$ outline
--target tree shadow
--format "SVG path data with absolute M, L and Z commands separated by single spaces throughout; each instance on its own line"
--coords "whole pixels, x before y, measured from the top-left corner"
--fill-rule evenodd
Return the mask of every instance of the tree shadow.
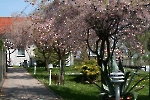
M 11 87 L 3 88 L 3 90 L 0 97 L 2 100 L 39 100 L 37 99 L 46 100 L 55 100 L 55 98 L 60 98 L 58 97 L 52 92 L 45 88 L 38 86 L 40 87 L 34 86 L 33 87 L 27 86 L 23 87 L 19 86 L 17 87 Z
M 90 94 L 90 92 L 87 94 L 86 94 L 82 91 L 87 91 L 85 90 L 76 90 L 65 87 L 61 86 L 63 87 L 53 86 L 49 87 L 55 89 L 55 92 L 57 92 L 59 96 L 60 94 L 61 96 L 64 100 L 99 100 L 99 92 L 93 92 L 93 90 Z M 93 95 L 94 94 L 96 95 Z
M 150 97 L 147 95 L 140 95 L 139 93 L 137 100 L 142 100 L 142 99 L 146 100 L 150 100 Z M 132 98 L 132 100 L 133 100 L 133 99 Z
M 69 78 L 65 80 L 68 81 L 73 81 L 77 83 L 82 83 L 83 77 L 83 75 L 69 75 Z
M 8 72 L 6 73 L 26 73 L 27 72 L 25 68 L 19 67 L 21 68 L 8 68 Z
M 24 68 L 10 68 L 8 73 L 7 78 L 6 80 L 9 80 L 4 82 L 8 82 L 9 83 L 5 83 L 8 85 L 3 85 L 2 90 L 0 97 L 0 99 L 5 100 L 35 100 L 41 99 L 44 100 L 55 100 L 56 96 L 55 94 L 46 88 L 37 81 L 31 80 L 34 79 Z M 48 76 L 43 74 L 37 75 L 39 74 L 35 75 L 36 77 L 43 78 L 48 78 Z M 13 83 L 10 83 L 11 82 Z

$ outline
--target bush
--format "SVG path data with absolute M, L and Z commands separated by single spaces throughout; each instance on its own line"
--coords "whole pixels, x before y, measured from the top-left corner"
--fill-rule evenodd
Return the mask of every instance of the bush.
M 45 55 L 48 60 L 49 58 L 48 63 L 49 65 L 50 63 L 54 65 L 52 66 L 57 66 L 59 63 L 58 57 L 56 53 L 53 51 L 53 53 L 50 51 L 45 51 Z M 43 55 L 43 51 L 39 50 L 41 49 L 36 48 L 34 51 L 36 61 L 38 66 L 46 66 L 46 63 Z M 51 54 L 48 58 L 48 54 L 51 53 Z
M 96 60 L 86 60 L 82 62 L 80 66 L 75 66 L 75 68 L 79 69 L 79 70 L 83 75 L 83 79 L 82 77 L 83 81 L 87 81 L 89 79 L 92 81 L 96 81 L 98 77 L 100 74 L 100 70 L 98 66 L 97 67 L 97 63 Z

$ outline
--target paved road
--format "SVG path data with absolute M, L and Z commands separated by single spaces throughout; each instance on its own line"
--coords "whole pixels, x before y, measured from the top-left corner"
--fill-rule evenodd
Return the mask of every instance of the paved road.
M 37 80 L 35 79 L 28 73 L 27 72 L 24 68 L 9 68 L 7 75 L 7 78 L 6 78 L 2 87 L 2 92 L 0 96 L 0 100 L 60 100 L 58 96 L 54 94 L 51 90 L 49 90 Z

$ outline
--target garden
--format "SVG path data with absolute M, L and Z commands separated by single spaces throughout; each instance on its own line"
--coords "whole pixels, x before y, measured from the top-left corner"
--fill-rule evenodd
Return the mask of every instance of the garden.
M 97 73 L 98 70 L 96 69 L 97 67 L 91 71 L 89 70 L 88 74 L 86 74 L 87 76 L 84 75 L 85 64 L 88 65 L 92 64 L 91 67 L 94 63 L 94 61 L 89 61 L 91 60 L 78 64 L 80 63 L 75 64 L 75 66 L 73 66 L 65 67 L 65 72 L 64 85 L 57 85 L 59 84 L 55 81 L 58 81 L 58 78 L 53 77 L 55 74 L 59 75 L 60 68 L 58 67 L 54 67 L 52 70 L 52 84 L 50 86 L 49 83 L 49 71 L 45 71 L 45 67 L 37 67 L 37 71 L 36 75 L 32 74 L 34 73 L 34 67 L 31 67 L 27 68 L 27 70 L 33 77 L 37 79 L 44 84 L 44 85 L 55 93 L 57 94 L 64 100 L 101 100 L 100 98 L 102 98 L 101 92 L 96 85 L 101 85 L 100 77 L 100 73 Z M 136 86 L 134 90 L 136 90 L 135 93 L 137 92 L 137 93 L 138 99 L 136 100 L 140 100 L 144 98 L 145 100 L 149 100 L 149 95 L 148 97 L 149 90 L 149 86 L 148 81 L 149 83 L 148 77 L 141 82 L 141 83 Z M 148 72 L 142 71 L 144 70 L 139 70 L 136 74 L 132 82 L 130 87 L 131 87 L 137 82 L 144 77 L 148 75 Z M 126 71 L 136 72 L 136 69 L 125 68 Z M 94 75 L 96 79 L 95 79 L 94 83 L 90 81 L 93 79 L 91 77 L 94 77 Z M 88 77 L 92 79 L 90 80 L 89 80 L 85 77 Z M 82 67 L 78 68 L 80 64 L 80 66 Z M 130 99 L 133 100 L 133 99 L 134 98 Z M 92 73 L 94 74 L 89 74 Z M 86 80 L 83 80 L 84 79 Z
M 125 65 L 130 66 L 137 66 L 149 65 L 150 53 L 150 18 L 150 5 L 149 1 L 137 0 L 65 0 L 57 0 L 51 1 L 43 0 L 38 4 L 38 8 L 26 18 L 24 22 L 15 22 L 10 29 L 11 35 L 4 31 L 3 38 L 5 44 L 6 50 L 15 49 L 25 49 L 26 51 L 33 47 L 34 54 L 31 57 L 31 53 L 28 52 L 30 58 L 34 58 L 37 63 L 37 73 L 33 74 L 34 67 L 27 68 L 28 72 L 32 74 L 36 78 L 57 94 L 61 96 L 65 100 L 81 100 L 85 99 L 90 100 L 111 100 L 117 98 L 124 100 L 126 100 L 129 98 L 134 99 L 148 99 L 148 72 L 141 71 L 139 67 L 133 70 L 134 69 L 125 68 Z M 49 72 L 49 64 L 53 64 L 55 66 L 52 70 L 52 85 L 48 86 Z M 66 62 L 70 62 L 77 58 L 82 60 L 78 62 L 73 63 L 66 67 Z M 38 0 L 31 0 L 31 4 L 35 6 Z M 16 19 L 20 17 L 21 16 L 16 16 Z

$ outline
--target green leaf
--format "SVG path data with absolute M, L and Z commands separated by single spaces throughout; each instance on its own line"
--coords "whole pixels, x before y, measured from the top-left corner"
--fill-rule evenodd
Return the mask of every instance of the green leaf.
M 124 73 L 124 70 L 121 60 L 119 60 L 119 65 L 118 66 L 120 71 Z
M 129 79 L 129 81 L 124 91 L 124 95 L 126 93 L 130 86 L 132 81 L 133 81 L 134 76 L 135 76 L 138 71 L 138 68 L 131 77 L 130 79 L 128 75 L 128 78 L 125 80 Z
M 112 71 L 114 72 L 118 72 L 119 69 L 115 59 L 116 58 L 112 57 Z
M 114 87 L 111 81 L 109 76 L 105 73 L 104 72 L 101 68 L 100 68 L 102 76 L 104 79 L 107 85 L 109 90 L 112 95 L 115 95 L 115 92 Z
M 144 80 L 145 80 L 148 75 L 144 77 L 134 84 L 128 92 L 131 92 L 138 84 Z
M 121 95 L 124 95 L 128 89 L 130 87 L 128 86 L 127 85 L 128 79 L 130 77 L 130 73 L 132 72 L 128 71 L 126 73 L 125 71 L 124 77 L 124 81 L 125 82 L 121 83 L 120 88 L 121 92 L 120 90 Z M 127 87 L 126 87 L 126 86 L 127 86 Z
M 87 77 L 87 79 L 88 79 L 90 83 L 94 84 L 98 89 L 99 91 L 105 93 L 106 94 L 110 94 L 110 92 L 97 84 L 91 80 L 91 79 Z
M 140 90 L 144 88 L 144 86 L 140 86 L 140 87 L 134 90 L 134 91 L 138 92 Z
M 134 97 L 134 100 L 137 100 L 138 95 L 137 92 L 133 91 L 135 92 L 132 93 Z

